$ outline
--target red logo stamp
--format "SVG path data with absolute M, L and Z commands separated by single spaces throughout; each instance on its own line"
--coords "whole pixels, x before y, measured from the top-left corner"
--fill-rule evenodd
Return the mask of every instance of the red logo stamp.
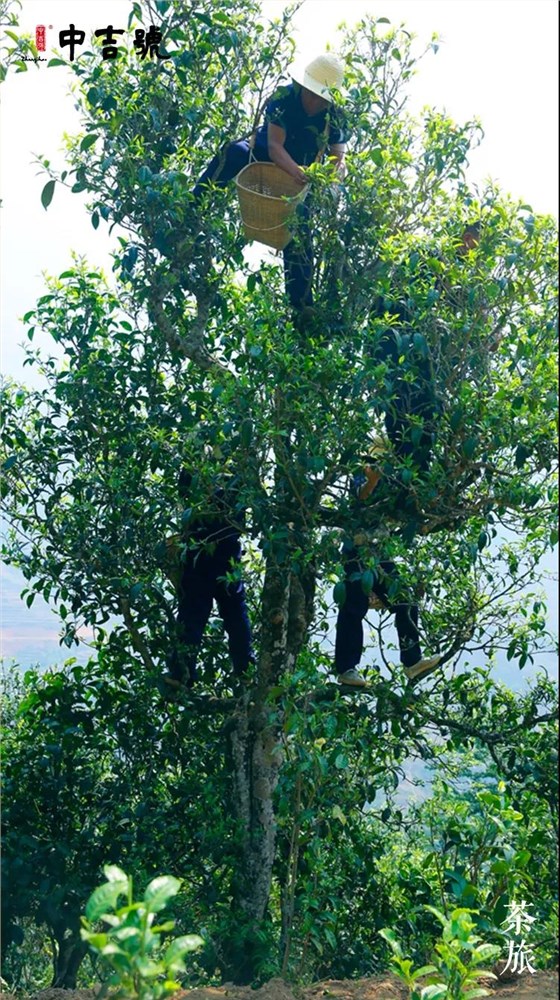
M 45 25 L 37 25 L 35 31 L 35 39 L 36 47 L 38 51 L 43 52 L 46 50 L 46 30 Z

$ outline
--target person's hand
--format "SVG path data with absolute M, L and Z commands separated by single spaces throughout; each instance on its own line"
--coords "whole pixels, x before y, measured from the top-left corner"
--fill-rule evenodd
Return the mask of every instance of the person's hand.
M 303 169 L 296 165 L 295 169 L 292 171 L 292 175 L 293 179 L 300 183 L 302 186 L 308 184 L 308 179 L 306 174 Z
M 366 465 L 364 471 L 366 479 L 366 483 L 361 488 L 358 494 L 358 498 L 361 500 L 367 499 L 376 487 L 382 475 L 379 470 L 368 465 Z
M 375 468 L 370 465 L 365 465 L 364 472 L 369 484 L 375 486 L 381 477 L 381 474 L 378 469 Z

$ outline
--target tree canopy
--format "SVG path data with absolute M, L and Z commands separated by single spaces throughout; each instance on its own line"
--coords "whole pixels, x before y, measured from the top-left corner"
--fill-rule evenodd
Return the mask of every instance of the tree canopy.
M 218 962 L 226 975 L 249 981 L 261 967 L 277 873 L 282 872 L 282 962 L 289 960 L 297 881 L 310 842 L 297 854 L 314 794 L 304 783 L 321 781 L 330 804 L 347 777 L 357 811 L 381 789 L 390 794 L 407 754 L 429 759 L 440 741 L 481 743 L 514 774 L 516 732 L 549 720 L 550 691 L 542 685 L 525 713 L 491 690 L 486 671 L 499 649 L 522 667 L 548 645 L 545 604 L 538 588 L 540 558 L 556 543 L 555 428 L 556 236 L 554 222 L 488 184 L 477 190 L 468 181 L 468 154 L 482 136 L 478 122 L 457 124 L 436 108 L 413 120 L 406 110 L 406 87 L 420 57 L 408 32 L 369 18 L 342 34 L 338 52 L 346 67 L 344 101 L 350 135 L 348 168 L 339 199 L 332 198 L 332 168 L 313 167 L 315 310 L 307 325 L 296 324 L 284 298 L 280 266 L 270 255 L 255 266 L 246 259 L 233 192 L 212 189 L 198 208 L 189 192 L 208 158 L 227 141 L 250 135 L 291 58 L 290 11 L 266 25 L 255 2 L 204 0 L 186 6 L 162 1 L 132 5 L 128 27 L 158 20 L 165 58 L 141 61 L 124 47 L 116 60 L 102 60 L 98 42 L 70 63 L 82 130 L 67 139 L 64 169 L 48 164 L 42 199 L 47 210 L 59 183 L 88 194 L 92 226 L 115 230 L 111 280 L 77 256 L 25 316 L 28 362 L 45 375 L 38 390 L 10 383 L 5 387 L 2 488 L 9 525 L 3 555 L 26 576 L 28 605 L 40 593 L 57 609 L 68 649 L 87 635 L 93 662 L 59 694 L 81 739 L 98 733 L 96 717 L 62 692 L 97 676 L 89 703 L 107 715 L 119 704 L 131 728 L 144 732 L 137 713 L 165 714 L 152 682 L 163 668 L 173 630 L 176 594 L 165 568 L 166 537 L 182 530 L 207 501 L 209 485 L 227 470 L 235 472 L 248 511 L 250 542 L 246 570 L 259 660 L 244 696 L 233 697 L 220 630 L 210 629 L 203 645 L 203 676 L 217 688 L 217 699 L 198 698 L 187 725 L 176 708 L 153 739 L 186 741 L 176 760 L 181 806 L 192 818 L 206 863 L 219 852 L 217 814 L 226 793 L 216 778 L 224 749 L 230 798 L 226 839 L 231 849 L 222 869 L 199 876 L 225 913 Z M 355 705 L 324 683 L 333 601 L 344 599 L 340 541 L 384 529 L 383 554 L 363 542 L 365 589 L 382 556 L 402 561 L 407 584 L 421 597 L 425 645 L 459 667 L 420 690 L 406 683 L 392 656 L 385 617 L 377 630 L 383 671 L 373 679 L 371 699 Z M 375 497 L 358 514 L 347 485 L 383 431 L 383 414 L 392 409 L 396 377 L 414 382 L 421 359 L 432 357 L 438 406 L 431 466 L 425 473 L 387 448 Z M 388 319 L 374 305 L 379 298 L 407 304 L 414 344 L 394 366 L 377 353 Z M 176 482 L 183 466 L 195 471 L 193 507 L 182 510 Z M 63 357 L 42 357 L 32 346 L 35 329 L 49 333 Z M 480 244 L 464 256 L 457 252 L 464 226 L 481 222 Z M 101 664 L 115 685 L 101 708 Z M 107 841 L 96 831 L 93 868 L 101 864 Z M 31 691 L 25 712 L 36 713 L 49 699 Z M 292 848 L 281 830 L 287 813 L 294 823 Z M 202 779 L 217 793 L 210 819 L 202 816 L 212 798 Z M 347 819 L 331 810 L 328 827 Z

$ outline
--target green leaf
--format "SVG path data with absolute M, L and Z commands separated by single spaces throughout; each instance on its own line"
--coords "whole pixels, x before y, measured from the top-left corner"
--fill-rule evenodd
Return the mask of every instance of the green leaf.
M 325 938 L 334 950 L 337 946 L 337 940 L 335 935 L 331 929 L 326 926 L 323 931 Z
M 164 956 L 164 963 L 167 969 L 183 971 L 184 967 L 183 956 L 187 953 L 193 952 L 204 946 L 204 939 L 198 935 L 191 934 L 175 938 L 167 949 Z
M 444 928 L 447 922 L 445 915 L 440 911 L 436 908 L 425 903 L 423 908 L 427 910 L 433 914 L 439 921 Z
M 90 932 L 85 929 L 81 929 L 81 938 L 89 943 L 89 944 L 94 950 L 99 951 L 106 946 L 108 942 L 108 938 L 107 934 L 99 933 L 95 932 L 95 933 Z
M 120 926 L 122 927 L 117 927 L 112 931 L 112 935 L 116 940 L 121 941 L 129 940 L 132 938 L 139 938 L 141 934 L 141 928 L 137 926 Z
M 52 179 L 47 182 L 42 191 L 41 196 L 41 202 L 46 211 L 52 200 L 56 181 Z
M 100 949 L 100 953 L 104 956 L 116 955 L 125 956 L 128 960 L 127 952 L 121 948 L 113 941 L 109 940 L 107 944 Z
M 152 961 L 145 957 L 141 956 L 136 959 L 136 968 L 139 975 L 144 978 L 150 979 L 154 979 L 163 972 L 163 965 L 160 963 Z
M 415 980 L 424 976 L 430 974 L 437 972 L 436 966 L 432 965 L 427 965 L 421 967 L 414 971 L 413 978 Z
M 394 954 L 399 958 L 403 958 L 404 956 L 403 952 L 394 932 L 388 928 L 384 928 L 379 930 L 380 935 L 389 945 Z
M 448 993 L 446 984 L 442 983 L 430 985 L 422 989 L 421 994 L 422 1000 L 441 1000 L 446 997 L 447 997 Z
M 94 890 L 87 903 L 85 912 L 88 920 L 93 922 L 99 919 L 108 911 L 115 909 L 119 896 L 128 894 L 128 879 L 121 881 L 111 881 L 101 886 Z
M 407 486 L 411 483 L 413 478 L 413 474 L 412 470 L 408 468 L 404 468 L 401 472 L 401 479 L 404 485 Z
M 415 333 L 413 337 L 413 341 L 414 347 L 416 351 L 424 356 L 427 356 L 427 351 L 428 351 L 426 339 L 423 335 L 419 333 Z
M 369 570 L 365 570 L 361 576 L 361 584 L 362 590 L 368 597 L 372 590 L 374 581 L 374 577 L 373 573 Z
M 438 257 L 430 256 L 426 262 L 431 271 L 437 274 L 443 274 L 445 267 L 442 261 L 437 258 Z
M 253 422 L 249 418 L 245 418 L 241 425 L 241 434 L 240 432 L 242 446 L 247 450 L 250 446 L 253 435 Z
M 338 819 L 342 825 L 346 825 L 347 821 L 341 808 L 337 805 L 332 807 L 331 815 L 334 819 Z
M 504 860 L 498 860 L 493 862 L 490 869 L 492 873 L 500 875 L 505 874 L 510 870 L 510 864 Z
M 91 147 L 97 141 L 98 135 L 97 133 L 91 133 L 85 136 L 80 145 L 80 150 L 85 151 Z
M 346 598 L 346 585 L 344 581 L 338 581 L 335 585 L 333 592 L 333 598 L 336 604 L 340 607 L 345 604 Z
M 177 894 L 181 885 L 181 881 L 173 876 L 160 876 L 149 883 L 144 894 L 144 901 L 148 905 L 150 912 L 157 912 L 165 907 L 169 899 Z
M 128 882 L 128 878 L 125 872 L 116 865 L 104 865 L 103 872 L 106 879 L 111 882 Z
M 452 430 L 455 431 L 459 428 L 463 418 L 463 413 L 460 408 L 453 411 L 450 417 L 450 425 Z
M 161 923 L 153 926 L 152 931 L 154 935 L 164 933 L 168 933 L 174 929 L 175 925 L 175 920 L 168 920 Z
M 472 953 L 471 958 L 471 962 L 474 964 L 479 964 L 482 962 L 489 961 L 499 956 L 501 947 L 484 942 L 476 947 Z M 479 969 L 476 975 L 479 976 L 484 975 Z

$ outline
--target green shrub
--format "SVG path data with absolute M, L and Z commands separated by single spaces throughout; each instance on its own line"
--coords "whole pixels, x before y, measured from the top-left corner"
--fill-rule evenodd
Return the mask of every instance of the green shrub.
M 392 965 L 395 972 L 408 987 L 410 1000 L 474 1000 L 474 998 L 488 995 L 489 991 L 477 985 L 480 978 L 496 978 L 491 972 L 478 968 L 482 962 L 492 961 L 498 957 L 500 950 L 498 946 L 482 942 L 480 937 L 474 933 L 475 925 L 471 917 L 472 911 L 466 908 L 456 908 L 448 917 L 432 906 L 427 907 L 442 924 L 443 931 L 441 937 L 436 943 L 432 964 L 413 970 L 411 960 L 404 957 L 402 950 L 392 931 L 384 929 L 380 932 L 393 951 Z M 426 986 L 418 986 L 419 980 L 426 978 Z
M 170 933 L 176 924 L 172 919 L 153 926 L 156 916 L 179 890 L 181 881 L 171 876 L 161 876 L 151 881 L 147 887 L 141 902 L 133 902 L 132 879 L 116 866 L 105 866 L 104 871 L 108 882 L 94 890 L 87 904 L 81 936 L 112 970 L 100 993 L 103 997 L 111 987 L 113 1000 L 159 1000 L 177 991 L 181 987 L 175 976 L 185 970 L 184 956 L 203 945 L 203 938 L 193 934 L 174 938 L 165 947 L 162 943 L 162 935 Z M 99 932 L 93 926 L 100 919 L 109 929 Z M 119 907 L 118 902 L 121 896 L 127 896 L 127 904 Z

